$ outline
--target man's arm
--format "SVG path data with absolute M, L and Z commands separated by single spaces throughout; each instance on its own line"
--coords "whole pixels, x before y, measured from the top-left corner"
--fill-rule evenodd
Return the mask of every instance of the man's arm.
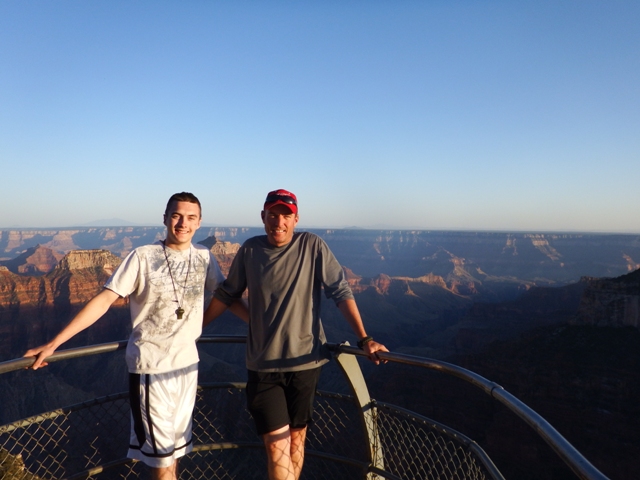
M 236 300 L 228 307 L 231 312 L 242 320 L 246 323 L 249 323 L 249 312 L 248 307 L 244 300 L 240 299 Z
M 112 291 L 104 288 L 101 292 L 91 299 L 73 319 L 49 342 L 45 344 L 27 351 L 22 357 L 37 357 L 31 368 L 35 370 L 42 366 L 49 365 L 44 360 L 53 354 L 58 347 L 78 333 L 90 326 L 106 313 L 109 308 L 119 296 L 119 295 Z
M 222 314 L 227 308 L 242 320 L 247 323 L 249 322 L 249 312 L 244 300 L 235 300 L 229 305 L 214 297 L 205 311 L 203 318 L 203 329 L 216 318 Z
M 356 303 L 354 299 L 345 299 L 338 303 L 337 305 L 340 311 L 351 327 L 359 340 L 367 338 L 367 335 Z M 374 362 L 377 366 L 381 361 L 375 353 L 379 351 L 388 352 L 388 349 L 383 345 L 373 340 L 370 340 L 363 344 L 362 348 L 368 355 L 370 360 Z

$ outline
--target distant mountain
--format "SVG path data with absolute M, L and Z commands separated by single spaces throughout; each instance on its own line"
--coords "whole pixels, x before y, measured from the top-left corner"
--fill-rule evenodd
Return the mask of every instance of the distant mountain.
M 109 219 L 105 219 L 97 220 L 85 223 L 84 226 L 95 227 L 110 227 L 133 226 L 137 226 L 137 224 L 122 219 L 116 218 Z
M 64 255 L 49 248 L 37 245 L 28 249 L 23 253 L 17 257 L 11 260 L 0 261 L 0 266 L 4 266 L 10 271 L 17 274 L 24 274 L 35 275 L 47 273 L 53 269 L 63 257 Z
M 577 282 L 582 277 L 616 277 L 640 268 L 640 235 L 574 234 L 376 230 L 331 230 L 309 229 L 326 240 L 340 262 L 362 277 L 372 278 L 380 274 L 416 278 L 431 274 L 441 276 L 451 289 L 454 285 L 460 294 L 479 295 L 489 300 L 499 301 L 510 295 L 512 299 L 531 286 L 553 286 Z M 97 227 L 93 228 L 0 230 L 0 257 L 12 259 L 24 253 L 27 249 L 40 245 L 59 253 L 66 253 L 72 250 L 105 249 L 122 258 L 135 247 L 165 238 L 165 227 Z M 251 236 L 264 234 L 263 228 L 201 227 L 194 238 L 195 243 L 212 236 L 222 242 L 241 243 Z

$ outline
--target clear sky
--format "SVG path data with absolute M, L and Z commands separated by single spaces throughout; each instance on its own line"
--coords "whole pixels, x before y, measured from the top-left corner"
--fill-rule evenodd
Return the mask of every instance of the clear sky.
M 283 187 L 299 195 L 301 227 L 344 227 L 422 229 L 640 232 L 640 4 L 637 0 L 369 1 L 235 1 L 1 0 L 0 9 L 0 228 L 76 226 L 114 217 L 137 225 L 160 225 L 166 200 L 174 192 L 191 191 L 201 199 L 205 225 L 256 226 L 266 192 Z

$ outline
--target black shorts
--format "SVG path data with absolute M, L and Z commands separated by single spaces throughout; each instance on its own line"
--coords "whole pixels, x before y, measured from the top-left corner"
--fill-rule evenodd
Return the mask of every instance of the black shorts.
M 312 369 L 292 372 L 259 372 L 248 370 L 248 378 L 246 390 L 248 408 L 253 417 L 258 435 L 263 435 L 288 425 L 292 428 L 303 428 L 311 423 L 315 393 L 320 375 L 321 367 Z

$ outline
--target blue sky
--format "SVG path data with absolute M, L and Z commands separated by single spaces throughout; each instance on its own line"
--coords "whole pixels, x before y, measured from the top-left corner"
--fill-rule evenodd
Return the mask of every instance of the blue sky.
M 4 1 L 0 2 L 0 228 L 76 226 L 114 217 L 138 225 L 161 224 L 165 202 L 173 192 L 192 191 L 203 203 L 203 222 L 209 225 L 255 226 L 267 191 L 284 187 L 299 195 L 301 227 L 342 227 L 422 229 L 640 232 L 640 2 L 634 1 L 202 1 Z

